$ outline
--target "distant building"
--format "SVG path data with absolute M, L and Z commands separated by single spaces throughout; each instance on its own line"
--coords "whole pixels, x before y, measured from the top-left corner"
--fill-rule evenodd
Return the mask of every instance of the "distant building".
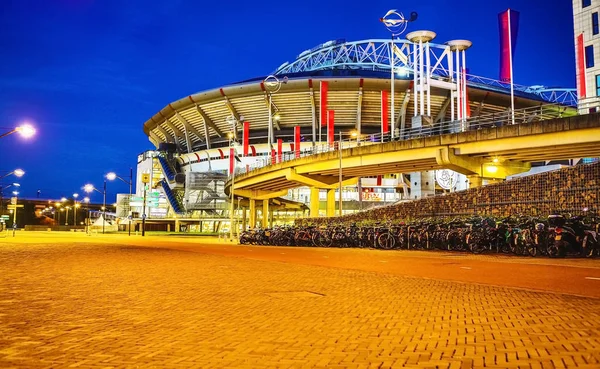
M 575 45 L 577 82 L 578 108 L 580 114 L 584 114 L 596 112 L 600 105 L 600 6 L 600 0 L 573 0 L 574 33 Z

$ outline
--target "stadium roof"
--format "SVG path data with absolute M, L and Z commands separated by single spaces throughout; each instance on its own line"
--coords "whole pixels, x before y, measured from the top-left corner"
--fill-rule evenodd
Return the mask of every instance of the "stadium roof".
M 303 134 L 310 134 L 314 121 L 319 128 L 319 82 L 323 80 L 329 81 L 328 103 L 327 109 L 335 111 L 335 127 L 347 131 L 360 124 L 362 133 L 377 132 L 381 124 L 381 90 L 390 90 L 390 40 L 367 40 L 352 42 L 338 40 L 325 43 L 301 53 L 294 62 L 282 64 L 273 74 L 283 81 L 278 91 L 272 94 L 272 111 L 282 118 L 275 123 L 275 135 L 280 138 L 291 138 L 293 126 L 300 125 Z M 234 129 L 229 117 L 250 122 L 251 140 L 265 142 L 269 119 L 269 94 L 263 82 L 266 77 L 260 77 L 190 95 L 168 105 L 144 123 L 144 131 L 156 146 L 162 142 L 176 143 L 183 151 L 190 152 L 228 141 L 226 135 Z M 467 74 L 468 94 L 472 116 L 487 114 L 505 114 L 510 106 L 510 84 Z M 410 41 L 398 40 L 394 51 L 396 71 L 400 71 L 395 83 L 395 100 L 396 121 L 402 119 L 400 115 L 403 111 L 408 126 L 414 113 L 411 92 L 412 72 L 413 68 Z M 573 89 L 552 89 L 541 86 L 525 86 L 515 85 L 515 109 L 538 106 L 545 103 L 554 103 L 568 109 L 576 104 L 576 97 Z M 431 114 L 434 121 L 450 120 L 449 95 L 447 90 L 431 87 Z M 432 62 L 437 64 L 432 70 L 432 78 L 443 80 L 448 79 L 450 72 L 444 65 L 448 46 L 431 43 Z

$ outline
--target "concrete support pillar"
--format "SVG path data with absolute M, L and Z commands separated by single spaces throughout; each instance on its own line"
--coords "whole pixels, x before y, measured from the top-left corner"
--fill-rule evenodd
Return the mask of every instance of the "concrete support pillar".
M 269 212 L 269 200 L 267 199 L 265 200 L 263 200 L 262 217 L 262 227 L 264 228 L 268 228 Z
M 180 232 L 180 220 L 176 218 L 175 221 L 175 230 L 173 231 L 177 232 Z
M 310 217 L 318 217 L 319 215 L 319 195 L 320 189 L 315 187 L 311 187 L 310 190 Z
M 273 210 L 272 209 L 269 213 L 269 227 L 272 228 L 273 228 L 274 224 L 274 219 L 275 211 Z
M 335 207 L 336 203 L 335 198 L 335 189 L 328 189 L 327 192 L 326 211 L 326 215 L 327 217 L 331 217 L 335 216 Z
M 468 176 L 467 176 L 469 183 L 469 188 L 474 188 L 481 187 L 482 185 L 482 178 L 478 175 L 470 175 Z
M 411 184 L 411 199 L 419 199 L 424 198 L 435 195 L 435 178 L 434 171 L 426 171 L 422 172 L 412 172 L 410 176 Z
M 243 230 L 247 230 L 247 209 L 245 208 L 243 208 L 242 217 L 242 228 Z
M 250 204 L 249 208 L 250 214 L 250 219 L 249 224 L 250 228 L 255 228 L 256 226 L 257 211 L 256 210 L 256 200 L 254 199 L 249 199 L 249 204 Z

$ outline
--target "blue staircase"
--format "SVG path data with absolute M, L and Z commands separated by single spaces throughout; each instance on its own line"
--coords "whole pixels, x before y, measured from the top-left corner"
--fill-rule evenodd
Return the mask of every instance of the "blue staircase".
M 185 213 L 184 209 L 180 196 L 177 195 L 170 187 L 167 181 L 163 179 L 160 183 L 167 198 L 169 202 L 175 213 L 180 214 Z
M 164 176 L 168 179 L 169 183 L 173 181 L 175 177 L 175 172 L 167 160 L 167 159 L 162 156 L 158 156 L 158 160 L 160 164 L 163 171 Z

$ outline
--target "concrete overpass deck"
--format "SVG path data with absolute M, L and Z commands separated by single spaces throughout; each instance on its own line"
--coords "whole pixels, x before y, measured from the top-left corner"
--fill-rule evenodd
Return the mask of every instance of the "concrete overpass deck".
M 481 186 L 482 178 L 499 179 L 530 170 L 531 162 L 600 156 L 600 114 L 586 115 L 490 128 L 483 128 L 457 133 L 423 137 L 415 137 L 407 140 L 378 143 L 369 142 L 358 146 L 311 155 L 252 170 L 235 177 L 234 186 L 235 196 L 249 199 L 252 210 L 252 200 L 263 200 L 263 207 L 268 205 L 265 200 L 285 195 L 289 189 L 306 186 L 316 189 L 329 189 L 328 202 L 334 198 L 334 190 L 339 187 L 341 167 L 343 186 L 355 185 L 360 177 L 398 173 L 416 172 L 446 168 L 467 175 L 472 187 Z M 311 204 L 318 201 L 318 191 L 311 192 Z M 226 193 L 230 193 L 231 181 L 226 186 Z

